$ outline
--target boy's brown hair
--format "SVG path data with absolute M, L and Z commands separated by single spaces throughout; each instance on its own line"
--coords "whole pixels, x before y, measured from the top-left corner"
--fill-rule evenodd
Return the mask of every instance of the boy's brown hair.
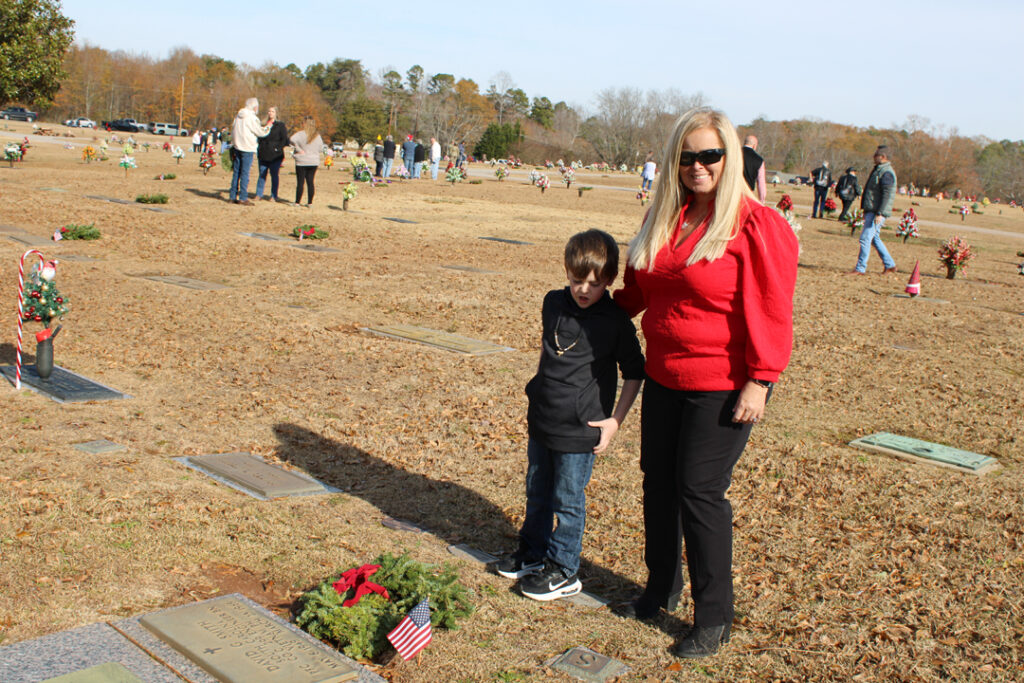
M 592 229 L 573 235 L 567 242 L 564 253 L 565 267 L 569 274 L 578 279 L 583 280 L 593 272 L 607 283 L 613 282 L 618 273 L 619 248 L 613 237 L 600 230 Z

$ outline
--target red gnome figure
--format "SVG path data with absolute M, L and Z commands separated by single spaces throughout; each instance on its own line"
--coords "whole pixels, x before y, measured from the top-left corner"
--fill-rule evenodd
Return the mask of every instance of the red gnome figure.
M 905 289 L 906 293 L 913 297 L 920 295 L 921 283 L 919 261 L 915 261 L 915 266 Z

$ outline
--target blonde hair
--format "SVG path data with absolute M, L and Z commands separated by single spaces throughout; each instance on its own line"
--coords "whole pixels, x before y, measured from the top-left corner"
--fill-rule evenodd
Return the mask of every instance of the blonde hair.
M 313 142 L 317 136 L 317 130 L 314 118 L 311 116 L 306 116 L 304 119 L 304 125 L 303 129 L 306 134 L 306 140 L 307 144 Z
M 737 132 L 723 112 L 708 108 L 697 108 L 689 111 L 678 119 L 672 134 L 662 153 L 661 166 L 664 170 L 657 178 L 652 204 L 640 231 L 629 245 L 629 264 L 638 270 L 653 269 L 656 255 L 669 240 L 678 220 L 683 205 L 689 201 L 691 193 L 680 180 L 678 170 L 683 141 L 690 133 L 703 128 L 710 128 L 716 131 L 725 150 L 724 166 L 716 188 L 714 207 L 707 230 L 695 246 L 687 262 L 688 267 L 702 260 L 714 261 L 723 255 L 729 243 L 738 233 L 738 219 L 743 197 L 755 198 L 743 178 L 743 155 Z

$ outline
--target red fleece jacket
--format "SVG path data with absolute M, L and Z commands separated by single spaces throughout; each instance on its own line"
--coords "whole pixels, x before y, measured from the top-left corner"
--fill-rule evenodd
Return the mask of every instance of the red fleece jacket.
M 624 287 L 614 293 L 614 300 L 633 317 L 643 309 L 642 327 L 646 341 L 646 373 L 657 382 L 671 389 L 693 391 L 737 390 L 750 378 L 775 382 L 788 363 L 792 346 L 792 315 L 799 246 L 793 230 L 776 211 L 745 199 L 739 217 L 741 228 L 722 257 L 712 262 L 702 261 L 687 267 L 686 262 L 707 226 L 697 229 L 675 247 L 685 214 L 685 206 L 669 242 L 657 253 L 653 270 L 637 271 L 628 266 L 624 274 Z

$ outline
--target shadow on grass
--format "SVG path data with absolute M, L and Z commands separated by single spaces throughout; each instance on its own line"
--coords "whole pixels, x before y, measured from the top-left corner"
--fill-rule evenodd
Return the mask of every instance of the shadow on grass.
M 229 191 L 225 190 L 206 191 L 198 188 L 193 188 L 185 188 L 186 191 L 200 197 L 224 201 L 228 201 Z
M 22 364 L 31 364 L 35 362 L 34 356 L 35 342 L 27 332 L 23 336 L 23 342 L 21 354 Z M 14 365 L 16 362 L 16 345 L 9 343 L 2 343 L 0 346 L 0 365 Z
M 449 544 L 465 544 L 498 555 L 515 550 L 519 531 L 495 504 L 476 491 L 453 482 L 439 480 L 404 470 L 349 444 L 338 442 L 296 424 L 280 423 L 273 428 L 279 443 L 277 455 L 325 483 L 374 505 L 385 515 L 409 521 L 426 529 Z M 625 600 L 639 592 L 641 588 L 631 581 L 584 558 L 579 572 L 586 591 L 616 602 Z M 656 625 L 667 633 L 677 633 L 686 625 L 673 615 L 662 615 Z M 642 550 L 637 548 L 637 562 L 642 562 Z

